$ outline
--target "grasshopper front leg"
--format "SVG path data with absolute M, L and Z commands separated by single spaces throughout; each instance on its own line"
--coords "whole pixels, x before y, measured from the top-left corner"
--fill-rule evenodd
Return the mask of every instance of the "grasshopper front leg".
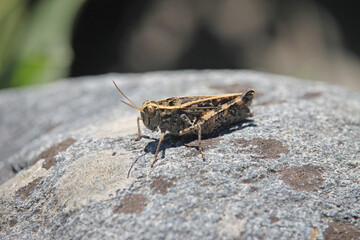
M 160 138 L 159 137 L 159 141 L 155 154 L 154 159 L 151 165 L 152 168 L 153 166 L 157 160 L 157 156 L 160 148 L 161 142 L 162 142 L 164 138 L 165 132 L 162 132 Z M 136 138 L 132 138 L 131 140 L 138 141 L 141 139 L 141 133 L 140 124 L 140 120 L 142 120 L 141 117 L 137 117 L 138 136 Z
M 161 136 L 160 136 L 157 148 L 155 154 L 154 159 L 151 165 L 152 168 L 153 166 L 157 160 L 157 157 L 162 140 L 163 141 L 165 133 L 165 131 L 163 132 L 161 132 Z
M 138 141 L 141 139 L 141 134 L 140 123 L 141 117 L 137 117 L 137 122 L 138 132 L 138 136 L 136 138 L 132 138 L 131 140 Z

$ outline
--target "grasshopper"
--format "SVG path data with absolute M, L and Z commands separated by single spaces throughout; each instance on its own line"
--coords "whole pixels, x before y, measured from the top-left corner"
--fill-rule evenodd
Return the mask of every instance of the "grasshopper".
M 198 149 L 204 161 L 206 160 L 201 145 L 201 140 L 202 134 L 208 134 L 218 131 L 227 126 L 240 122 L 253 115 L 250 111 L 249 106 L 251 105 L 255 92 L 254 90 L 248 90 L 245 94 L 241 93 L 214 95 L 207 95 L 180 97 L 172 97 L 156 101 L 150 100 L 145 101 L 141 108 L 126 96 L 113 81 L 116 88 L 130 103 L 120 100 L 125 104 L 140 111 L 140 117 L 137 117 L 138 137 L 131 139 L 137 141 L 141 139 L 140 120 L 142 120 L 144 125 L 149 129 L 156 132 L 160 129 L 161 133 L 153 161 L 151 167 L 155 164 L 161 143 L 163 141 L 166 130 L 172 134 L 180 136 L 197 133 L 198 137 Z

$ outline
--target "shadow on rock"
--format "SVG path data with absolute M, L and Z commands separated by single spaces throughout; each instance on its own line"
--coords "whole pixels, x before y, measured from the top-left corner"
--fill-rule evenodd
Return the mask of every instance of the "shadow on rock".
M 222 136 L 232 133 L 232 132 L 241 130 L 250 127 L 254 127 L 258 126 L 254 122 L 254 120 L 245 120 L 240 123 L 229 126 L 220 131 L 205 135 L 202 135 L 202 139 L 201 143 L 204 151 L 211 148 L 216 147 L 216 146 L 222 138 Z M 198 143 L 197 141 L 198 137 L 196 133 L 183 136 L 177 136 L 169 134 L 166 134 L 161 144 L 159 151 L 159 155 L 161 154 L 161 158 L 165 158 L 165 149 L 174 148 L 185 146 L 193 148 L 198 151 Z M 149 153 L 155 154 L 156 150 L 159 140 L 156 140 L 148 143 L 145 149 L 145 153 L 151 152 Z M 193 155 L 197 155 L 199 152 L 195 154 L 185 155 L 189 157 Z

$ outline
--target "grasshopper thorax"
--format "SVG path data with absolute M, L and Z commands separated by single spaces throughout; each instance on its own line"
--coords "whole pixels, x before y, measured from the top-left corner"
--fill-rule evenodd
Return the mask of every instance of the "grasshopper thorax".
M 157 103 L 155 101 L 151 101 L 149 100 L 143 103 L 141 114 L 141 117 L 144 124 L 147 128 L 153 131 L 157 131 L 160 121 L 160 112 L 159 112 Z

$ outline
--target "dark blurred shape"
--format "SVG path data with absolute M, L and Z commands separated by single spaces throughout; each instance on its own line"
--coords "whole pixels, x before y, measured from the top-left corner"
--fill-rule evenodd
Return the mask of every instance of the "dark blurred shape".
M 360 56 L 360 30 L 359 26 L 360 20 L 359 8 L 357 8 L 358 1 L 348 1 L 326 0 L 315 0 L 315 2 L 321 6 L 329 12 L 334 19 L 336 23 L 339 27 L 339 30 L 342 36 L 345 47 L 350 51 L 354 53 L 358 56 Z
M 205 28 L 200 28 L 196 33 L 190 46 L 186 50 L 178 61 L 176 68 L 181 69 L 228 69 L 243 68 L 246 66 L 240 66 L 236 64 L 236 55 L 232 51 L 232 49 L 222 45 L 222 42 L 217 39 L 210 31 Z
M 360 30 L 350 20 L 360 18 L 353 5 L 329 1 L 298 1 L 232 0 L 186 0 L 126 1 L 108 0 L 104 1 L 88 0 L 82 10 L 74 29 L 73 45 L 75 57 L 71 70 L 71 76 L 98 74 L 110 72 L 142 72 L 155 70 L 241 68 L 260 70 L 337 83 L 360 90 L 360 66 L 357 54 L 360 54 L 360 47 L 358 41 Z
M 150 2 L 143 0 L 126 1 L 110 0 L 96 1 L 98 0 L 88 0 L 80 12 L 74 28 L 72 43 L 74 51 L 74 60 L 71 69 L 71 76 L 89 75 L 106 73 L 110 71 L 124 71 L 122 54 L 125 43 L 130 34 L 148 6 Z

